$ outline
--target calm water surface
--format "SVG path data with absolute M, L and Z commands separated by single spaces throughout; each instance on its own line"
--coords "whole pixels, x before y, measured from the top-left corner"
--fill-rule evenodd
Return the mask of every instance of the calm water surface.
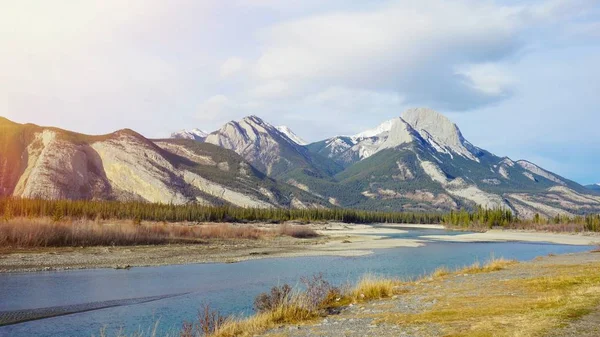
M 102 327 L 106 328 L 109 336 L 113 336 L 120 329 L 127 333 L 151 329 L 158 320 L 158 336 L 179 330 L 183 321 L 194 319 L 200 306 L 206 302 L 225 313 L 240 315 L 252 314 L 253 297 L 274 285 L 288 283 L 296 285 L 300 277 L 322 272 L 328 280 L 338 284 L 354 282 L 363 274 L 370 273 L 386 276 L 414 277 L 428 273 L 441 265 L 456 267 L 487 260 L 491 256 L 522 260 L 529 260 L 541 255 L 588 251 L 592 247 L 531 243 L 465 243 L 429 242 L 422 248 L 398 248 L 377 250 L 375 254 L 359 257 L 318 257 L 274 258 L 249 261 L 232 264 L 203 264 L 134 268 L 128 271 L 107 269 L 54 272 L 0 274 L 0 311 L 8 311 L 39 308 L 162 295 L 176 296 L 148 303 L 122 306 L 33 321 L 0 328 L 0 336 L 13 337 L 28 336 L 97 336 Z M 391 236 L 409 238 L 435 234 L 455 235 L 456 233 L 439 230 L 411 230 Z

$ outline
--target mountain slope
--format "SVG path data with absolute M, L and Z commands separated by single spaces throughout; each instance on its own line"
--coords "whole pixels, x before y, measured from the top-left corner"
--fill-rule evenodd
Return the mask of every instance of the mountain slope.
M 299 145 L 304 146 L 308 144 L 306 141 L 294 133 L 289 127 L 285 126 L 277 126 L 276 129 L 285 135 L 295 143 Z
M 338 172 L 340 168 L 329 160 L 312 154 L 304 147 L 297 143 L 275 127 L 256 116 L 250 116 L 238 121 L 232 121 L 226 124 L 220 129 L 207 136 L 205 142 L 235 151 L 261 171 L 272 177 L 283 177 L 296 170 L 302 169 L 307 170 L 313 175 L 326 177 Z
M 359 208 L 416 209 L 438 210 L 479 205 L 490 208 L 507 208 L 526 217 L 538 213 L 548 216 L 560 214 L 575 214 L 600 210 L 600 199 L 589 195 L 583 187 L 524 160 L 515 162 L 505 157 L 501 158 L 473 145 L 464 138 L 458 127 L 444 116 L 430 109 L 419 108 L 406 110 L 401 117 L 386 122 L 374 129 L 349 137 L 336 137 L 306 146 L 310 151 L 328 157 L 345 166 L 345 170 L 336 176 L 338 187 L 329 191 L 342 191 L 338 194 L 321 191 L 323 196 L 347 202 L 341 204 Z M 311 189 L 318 190 L 317 186 L 308 185 Z
M 200 144 L 192 140 L 166 140 L 153 142 L 130 130 L 122 130 L 104 136 L 88 136 L 54 128 L 41 127 L 29 124 L 21 125 L 2 119 L 0 125 L 0 195 L 33 198 L 60 199 L 89 199 L 134 200 L 179 204 L 191 202 L 206 204 L 230 204 L 246 207 L 299 207 L 316 206 L 323 202 L 297 188 L 273 181 L 257 171 L 235 153 L 209 144 Z
M 599 192 L 600 192 L 600 183 L 595 184 L 587 185 L 585 187 L 590 190 L 592 191 Z

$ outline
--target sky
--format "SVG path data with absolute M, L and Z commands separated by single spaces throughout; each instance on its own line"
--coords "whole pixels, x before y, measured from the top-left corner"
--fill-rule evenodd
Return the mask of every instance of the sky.
M 431 107 L 452 119 L 470 142 L 499 156 L 530 160 L 552 171 L 583 184 L 600 182 L 600 0 L 538 0 L 534 1 L 442 0 L 367 1 L 355 2 L 336 0 L 198 0 L 66 1 L 0 0 L 0 115 L 18 122 L 54 126 L 89 134 L 102 134 L 129 127 L 148 137 L 165 137 L 175 130 L 197 128 L 213 132 L 226 122 L 254 114 L 275 125 L 286 125 L 310 142 L 338 135 L 357 133 L 400 115 L 407 107 Z

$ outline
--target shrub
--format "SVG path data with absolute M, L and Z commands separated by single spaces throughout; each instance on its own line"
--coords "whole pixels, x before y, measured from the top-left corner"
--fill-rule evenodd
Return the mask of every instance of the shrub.
M 325 308 L 334 302 L 338 298 L 342 297 L 340 289 L 332 285 L 324 278 L 322 272 L 309 277 L 302 277 L 301 282 L 305 287 L 306 304 L 309 310 L 315 310 Z
M 280 235 L 284 235 L 289 236 L 296 238 L 312 238 L 320 236 L 316 231 L 306 226 L 295 225 L 281 224 L 278 230 Z
M 270 293 L 262 293 L 255 298 L 254 305 L 255 310 L 260 313 L 273 311 L 277 308 L 284 306 L 290 303 L 291 299 L 292 292 L 292 288 L 287 284 L 280 286 L 275 286 L 271 288 Z
M 215 333 L 220 327 L 224 325 L 227 320 L 227 317 L 220 314 L 218 310 L 212 310 L 209 304 L 204 304 L 202 308 L 198 314 L 198 319 L 196 323 L 185 322 L 180 333 L 180 337 L 186 337 L 209 336 Z

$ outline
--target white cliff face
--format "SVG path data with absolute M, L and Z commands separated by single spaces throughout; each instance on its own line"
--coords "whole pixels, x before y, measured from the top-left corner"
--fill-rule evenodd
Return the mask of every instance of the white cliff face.
M 180 204 L 186 203 L 188 199 L 174 187 L 175 183 L 170 172 L 176 171 L 173 165 L 152 148 L 141 142 L 135 137 L 125 133 L 120 133 L 110 140 L 96 142 L 90 145 L 99 155 L 107 178 L 115 192 L 138 196 L 145 201 L 152 202 Z
M 177 132 L 175 132 L 171 134 L 171 138 L 178 139 L 190 139 L 198 141 L 202 141 L 208 136 L 208 132 L 202 130 L 197 128 L 190 130 L 181 130 Z
M 236 152 L 260 170 L 271 176 L 275 165 L 291 167 L 292 163 L 286 156 L 290 155 L 300 157 L 302 148 L 294 141 L 270 124 L 255 116 L 249 116 L 238 122 L 232 121 L 226 124 L 219 130 L 207 136 L 205 142 L 213 144 Z
M 14 196 L 27 198 L 62 199 L 82 199 L 89 198 L 96 192 L 102 194 L 109 187 L 96 172 L 90 171 L 88 165 L 94 159 L 88 153 L 85 145 L 76 145 L 58 138 L 56 132 L 49 130 L 45 130 L 36 134 L 34 140 L 27 146 L 27 165 L 13 192 Z
M 516 163 L 524 169 L 534 174 L 545 178 L 551 181 L 561 185 L 566 185 L 566 183 L 554 175 L 549 172 L 530 162 L 524 160 L 520 160 Z
M 406 110 L 401 117 L 409 124 L 427 141 L 439 152 L 452 154 L 456 154 L 475 161 L 479 161 L 474 153 L 478 150 L 464 139 L 458 127 L 446 117 L 433 110 L 425 108 L 415 108 Z
M 286 136 L 295 143 L 299 145 L 304 146 L 308 144 L 307 142 L 292 131 L 289 127 L 285 126 L 277 126 L 276 129 Z
M 341 157 L 344 161 L 349 162 L 355 159 L 362 160 L 368 158 L 377 153 L 383 150 L 393 148 L 410 143 L 419 135 L 405 121 L 400 118 L 394 118 L 373 129 L 358 134 L 351 137 L 335 137 L 327 140 L 326 142 L 330 158 L 337 157 Z

